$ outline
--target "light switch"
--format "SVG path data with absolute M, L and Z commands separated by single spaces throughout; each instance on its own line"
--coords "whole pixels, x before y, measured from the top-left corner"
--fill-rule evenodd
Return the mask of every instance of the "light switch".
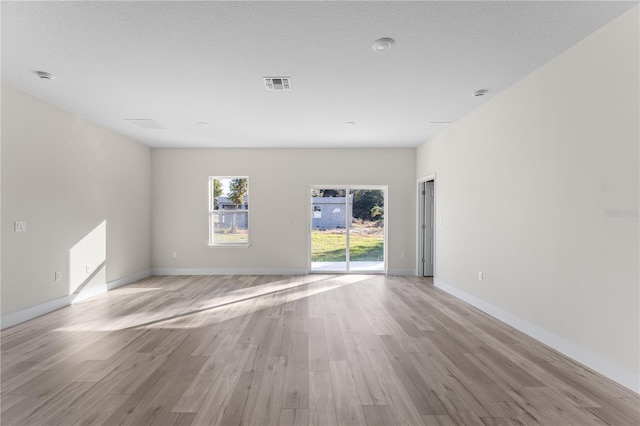
M 14 231 L 17 232 L 26 232 L 26 222 L 22 221 L 17 221 L 15 222 L 14 223 Z

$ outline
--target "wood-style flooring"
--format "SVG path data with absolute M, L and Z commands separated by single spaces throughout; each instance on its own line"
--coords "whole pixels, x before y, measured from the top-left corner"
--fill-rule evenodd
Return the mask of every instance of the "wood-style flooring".
M 383 425 L 640 425 L 639 396 L 432 286 L 428 278 L 346 275 L 311 275 L 307 276 L 213 276 L 151 277 L 2 331 L 1 339 L 1 425 Z

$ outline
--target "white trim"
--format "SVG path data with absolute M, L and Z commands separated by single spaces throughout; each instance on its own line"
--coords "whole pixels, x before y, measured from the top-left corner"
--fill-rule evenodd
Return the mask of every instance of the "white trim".
M 415 276 L 415 272 L 414 270 L 406 269 L 390 269 L 386 272 L 388 276 Z
M 104 283 L 87 288 L 82 289 L 79 293 L 75 293 L 71 295 L 72 299 L 71 304 L 73 304 L 81 302 L 96 295 L 104 293 L 108 291 L 107 283 Z
M 638 394 L 640 391 L 640 374 L 633 372 L 598 354 L 558 335 L 504 310 L 478 297 L 448 284 L 438 278 L 434 278 L 434 286 L 464 301 L 515 328 L 593 370 L 605 376 Z
M 78 302 L 107 291 L 139 280 L 151 276 L 151 270 L 146 270 L 141 272 L 124 277 L 94 288 L 88 289 L 82 292 L 73 294 L 44 302 L 39 304 L 10 313 L 1 315 L 0 320 L 0 329 L 4 329 L 38 317 Z
M 152 271 L 152 275 L 305 275 L 309 273 L 308 268 L 224 268 L 154 268 Z
M 70 305 L 74 298 L 74 295 L 70 295 L 55 299 L 7 314 L 3 314 L 0 319 L 0 329 L 5 329 L 48 313 Z
M 129 284 L 142 279 L 147 278 L 151 276 L 151 270 L 145 270 L 135 274 L 134 274 L 115 280 L 111 281 L 107 283 L 107 289 L 110 290 Z

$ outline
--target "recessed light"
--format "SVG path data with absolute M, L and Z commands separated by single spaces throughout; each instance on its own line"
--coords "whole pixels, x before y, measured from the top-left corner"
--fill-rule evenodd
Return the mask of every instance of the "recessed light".
M 355 122 L 351 121 L 347 122 L 345 122 L 344 125 L 347 126 L 355 126 L 356 124 Z
M 41 79 L 50 81 L 54 79 L 54 76 L 51 74 L 47 72 L 43 71 L 36 71 L 35 74 Z
M 381 52 L 389 50 L 395 43 L 393 39 L 388 37 L 384 37 L 377 40 L 373 42 L 372 47 L 374 51 Z
M 197 125 L 201 127 L 205 127 L 209 125 L 209 123 L 201 121 L 202 122 L 197 122 Z
M 487 92 L 487 90 L 485 89 L 479 89 L 481 90 L 477 90 L 473 93 L 473 97 L 476 98 L 484 96 Z

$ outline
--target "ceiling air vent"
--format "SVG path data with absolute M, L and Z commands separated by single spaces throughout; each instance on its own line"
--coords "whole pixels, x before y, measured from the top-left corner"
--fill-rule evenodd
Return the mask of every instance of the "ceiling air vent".
M 263 77 L 265 84 L 266 89 L 269 90 L 281 91 L 282 90 L 291 90 L 290 77 Z

